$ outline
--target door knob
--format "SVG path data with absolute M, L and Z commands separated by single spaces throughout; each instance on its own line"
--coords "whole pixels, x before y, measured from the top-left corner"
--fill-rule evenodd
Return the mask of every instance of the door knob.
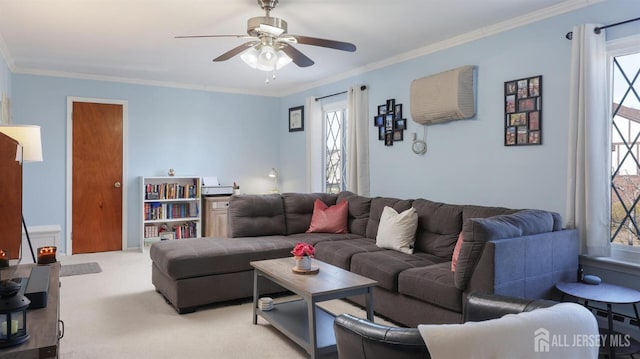
M 115 188 L 119 188 L 121 187 L 121 183 L 119 182 L 115 182 L 114 186 Z

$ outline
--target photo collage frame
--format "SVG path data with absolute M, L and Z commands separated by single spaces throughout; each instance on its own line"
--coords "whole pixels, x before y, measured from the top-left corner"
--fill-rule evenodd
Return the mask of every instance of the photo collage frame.
M 377 115 L 373 117 L 374 122 L 374 126 L 378 128 L 378 138 L 380 141 L 384 141 L 385 146 L 393 146 L 394 141 L 395 142 L 404 140 L 404 131 L 407 127 L 407 120 L 403 116 L 403 104 L 396 104 L 395 99 L 387 99 L 385 104 L 379 105 Z
M 504 146 L 529 145 L 542 145 L 542 75 L 510 81 L 504 83 L 505 109 Z

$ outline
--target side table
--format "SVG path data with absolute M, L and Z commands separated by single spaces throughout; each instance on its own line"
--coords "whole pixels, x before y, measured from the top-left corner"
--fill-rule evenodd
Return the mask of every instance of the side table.
M 590 309 L 589 305 L 589 301 L 598 302 L 606 305 L 608 325 L 605 352 L 609 358 L 615 358 L 616 350 L 620 354 L 630 354 L 637 353 L 640 349 L 640 344 L 632 339 L 628 346 L 621 346 L 616 349 L 616 345 L 612 345 L 613 334 L 615 333 L 613 327 L 613 315 L 612 306 L 615 304 L 631 304 L 634 310 L 636 320 L 640 323 L 640 318 L 637 305 L 640 301 L 640 291 L 616 285 L 604 283 L 596 285 L 587 284 L 579 282 L 561 282 L 556 284 L 556 288 L 561 292 L 563 301 L 566 294 L 567 295 L 574 297 L 579 301 L 582 301 L 584 306 Z

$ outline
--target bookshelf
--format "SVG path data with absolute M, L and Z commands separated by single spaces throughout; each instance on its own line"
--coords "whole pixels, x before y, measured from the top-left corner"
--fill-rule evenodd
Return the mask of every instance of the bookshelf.
M 201 195 L 200 191 L 201 185 L 200 177 L 146 177 L 140 176 L 142 213 L 141 237 L 146 248 L 154 242 L 162 240 L 175 240 L 201 237 Z

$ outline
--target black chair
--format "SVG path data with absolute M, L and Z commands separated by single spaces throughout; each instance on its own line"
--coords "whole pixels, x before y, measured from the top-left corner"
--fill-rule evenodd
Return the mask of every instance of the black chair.
M 418 358 L 422 359 L 429 358 L 429 353 L 421 335 L 417 328 L 404 328 L 390 327 L 378 324 L 347 314 L 341 314 L 334 320 L 334 325 L 338 354 L 340 358 L 349 359 L 370 359 L 405 358 L 409 359 Z M 506 314 L 515 314 L 554 305 L 556 302 L 545 300 L 533 300 L 482 293 L 473 293 L 468 296 L 464 311 L 464 321 L 480 321 L 498 318 Z

